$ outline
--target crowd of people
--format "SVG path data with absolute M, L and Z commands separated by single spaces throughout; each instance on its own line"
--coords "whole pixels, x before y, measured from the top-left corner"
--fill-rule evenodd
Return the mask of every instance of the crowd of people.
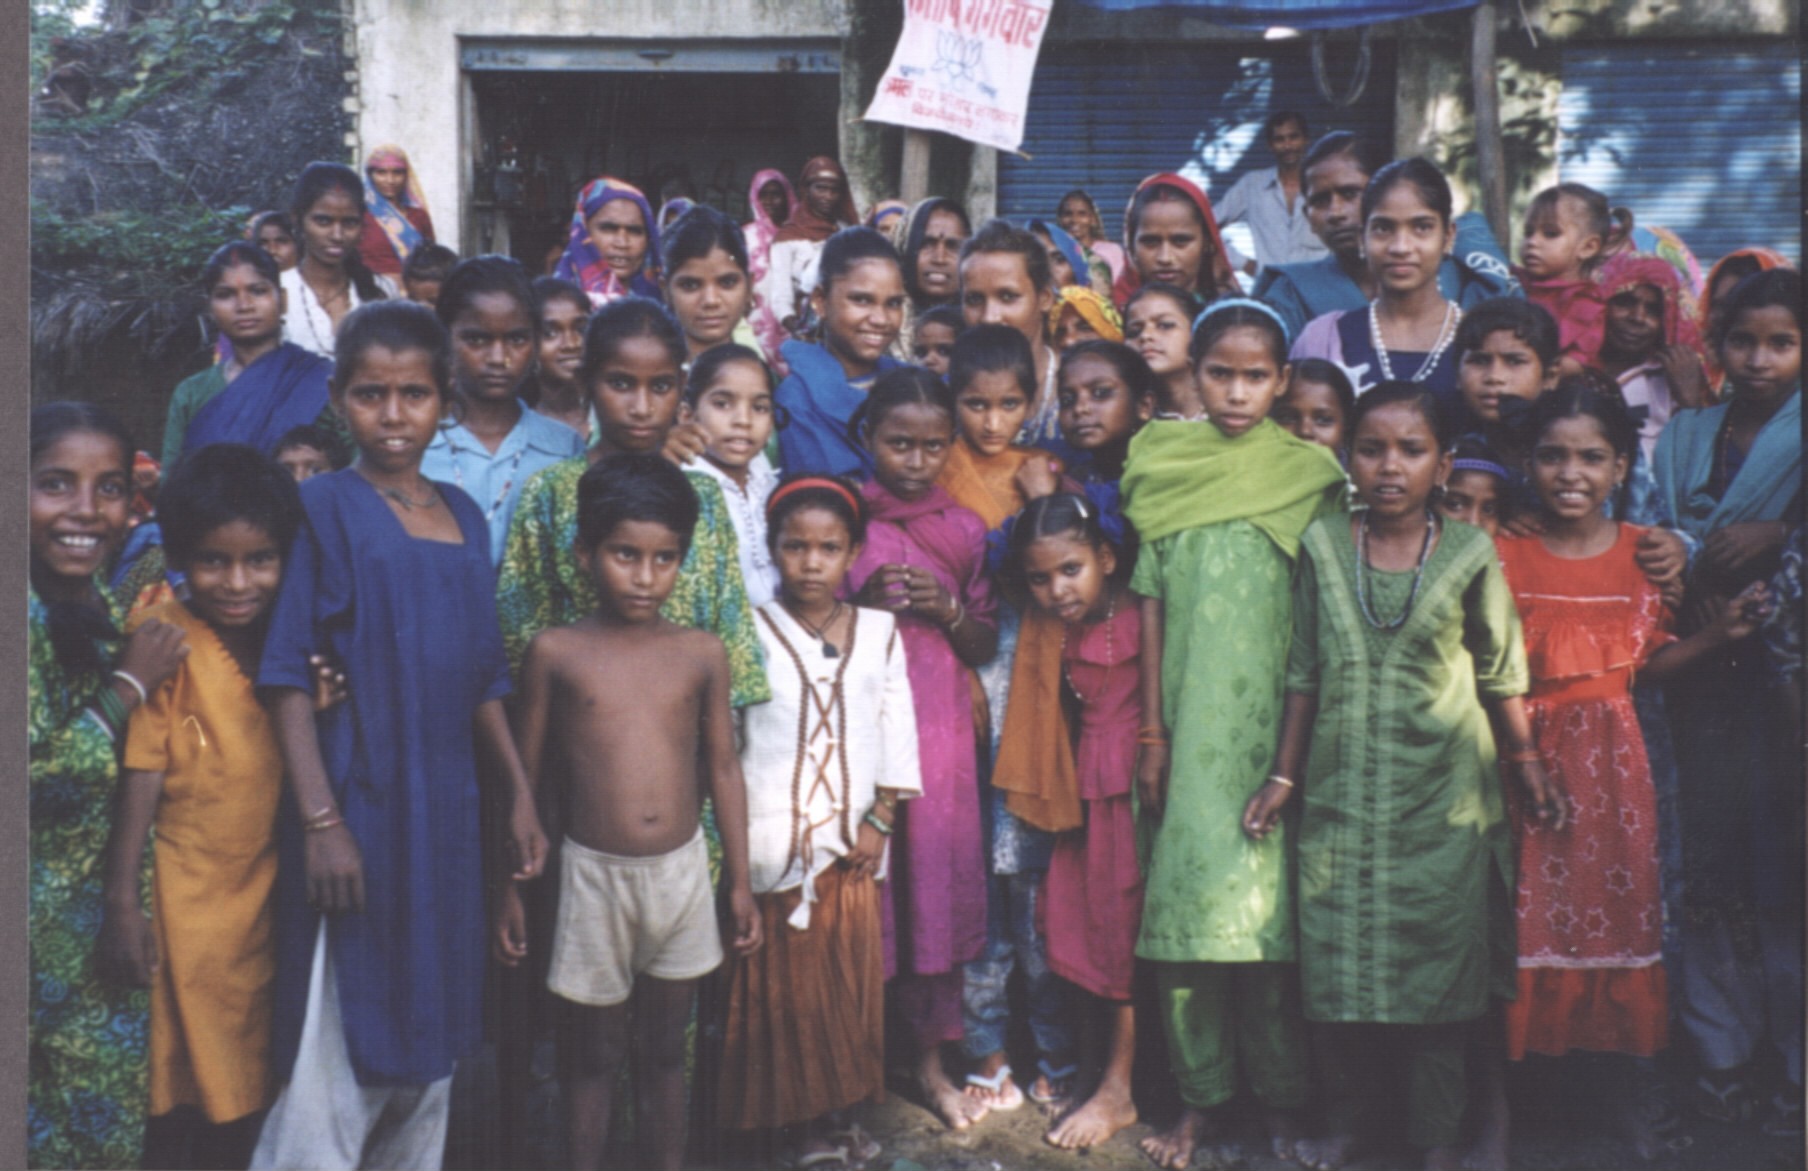
M 305 168 L 286 211 L 262 214 L 201 273 L 217 361 L 175 390 L 158 461 L 102 409 L 70 400 L 33 410 L 30 453 L 30 1163 L 37 1167 L 439 1167 L 456 1064 L 495 1042 L 503 1135 L 522 1144 L 535 1044 L 554 1037 L 571 1165 L 594 1168 L 631 1137 L 634 1166 L 680 1167 L 692 1129 L 767 1134 L 801 1167 L 856 1167 L 881 1154 L 854 1108 L 884 1094 L 889 1043 L 924 1105 L 955 1131 L 1036 1102 L 1055 1148 L 1091 1148 L 1138 1121 L 1136 1042 L 1157 1039 L 1178 1111 L 1140 1143 L 1155 1166 L 1181 1169 L 1248 1104 L 1280 1158 L 1335 1169 L 1371 1142 L 1409 1141 L 1432 1167 L 1508 1164 L 1511 1065 L 1551 1057 L 1644 1158 L 1680 1112 L 1801 1134 L 1801 275 L 1786 258 L 1753 247 L 1701 271 L 1680 240 L 1568 182 L 1532 201 L 1516 266 L 1426 159 L 1387 162 L 1284 111 L 1264 127 L 1278 162 L 1218 202 L 1252 227 L 1256 257 L 1233 255 L 1207 193 L 1179 173 L 1152 174 L 1129 194 L 1119 245 L 1078 189 L 1041 219 L 978 223 L 946 196 L 858 212 L 836 159 L 755 174 L 745 226 L 703 204 L 661 208 L 615 176 L 585 185 L 552 273 L 443 247 L 402 150 Z M 1652 1058 L 1677 1039 L 1689 1049 L 1685 1098 L 1655 1095 Z

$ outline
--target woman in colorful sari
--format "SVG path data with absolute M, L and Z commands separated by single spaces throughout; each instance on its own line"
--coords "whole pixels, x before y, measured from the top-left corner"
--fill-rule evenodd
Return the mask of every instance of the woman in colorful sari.
M 370 271 L 398 279 L 409 255 L 422 245 L 436 242 L 432 221 L 417 177 L 405 152 L 398 146 L 382 144 L 369 153 L 364 166 L 365 226 L 360 243 L 362 262 Z
M 753 217 L 743 228 L 749 261 L 749 278 L 755 290 L 763 288 L 770 266 L 770 249 L 779 231 L 795 215 L 797 198 L 791 184 L 782 172 L 768 168 L 755 173 L 749 188 L 748 201 Z M 781 378 L 785 375 L 778 349 L 788 336 L 763 298 L 756 297 L 751 322 L 762 353 Z
M 579 192 L 570 225 L 567 245 L 552 275 L 582 286 L 596 308 L 631 294 L 659 300 L 663 299 L 655 271 L 659 252 L 659 235 L 652 208 L 641 190 L 613 177 L 603 176 L 591 181 Z

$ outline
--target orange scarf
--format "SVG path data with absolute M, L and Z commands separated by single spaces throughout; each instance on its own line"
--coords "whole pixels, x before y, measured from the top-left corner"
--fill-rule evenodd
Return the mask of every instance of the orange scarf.
M 1011 697 L 1004 719 L 997 758 L 992 771 L 992 786 L 1005 793 L 1007 811 L 1034 827 L 1056 833 L 1082 825 L 1082 811 L 1072 743 L 1061 695 L 1062 623 L 1031 609 L 1026 611 L 1020 627 L 1011 678 Z M 1015 484 L 1016 472 L 1031 458 L 1050 458 L 1041 450 L 1014 446 L 995 456 L 982 456 L 963 440 L 956 441 L 938 482 L 958 503 L 976 513 L 992 531 L 1026 504 Z

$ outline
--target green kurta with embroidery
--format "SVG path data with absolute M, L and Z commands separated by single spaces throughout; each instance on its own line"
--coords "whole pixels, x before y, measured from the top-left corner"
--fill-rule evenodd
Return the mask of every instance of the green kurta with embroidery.
M 1356 550 L 1348 514 L 1328 514 L 1306 530 L 1294 592 L 1293 644 L 1286 679 L 1288 692 L 1317 695 L 1319 701 L 1301 793 L 1298 869 L 1301 973 L 1306 1017 L 1315 1021 L 1432 1024 L 1468 1020 L 1485 1012 L 1490 991 L 1511 996 L 1511 848 L 1505 825 L 1492 729 L 1480 701 L 1523 695 L 1530 685 L 1519 619 L 1491 540 L 1477 528 L 1445 522 L 1403 626 L 1379 631 L 1363 617 L 1356 597 Z M 1405 609 L 1414 574 L 1408 572 L 1368 574 L 1370 612 L 1386 621 Z
M 137 1167 L 140 1157 L 147 1096 L 148 991 L 111 984 L 95 974 L 93 953 L 103 914 L 103 864 L 119 777 L 115 744 L 98 719 L 86 710 L 107 681 L 105 670 L 71 673 L 59 663 L 51 646 L 46 607 L 34 590 L 28 596 L 29 945 L 30 949 L 27 1159 L 31 1167 Z M 95 642 L 104 662 L 117 653 L 118 643 Z M 148 899 L 151 851 L 146 847 L 143 895 Z M 119 616 L 110 597 L 96 584 L 116 626 Z
M 1257 843 L 1240 830 L 1241 811 L 1269 771 L 1276 751 L 1283 677 L 1289 641 L 1291 561 L 1271 539 L 1245 520 L 1190 528 L 1141 546 L 1131 585 L 1134 592 L 1164 601 L 1165 617 L 1162 657 L 1162 716 L 1173 740 L 1165 811 L 1159 823 L 1142 818 L 1146 887 L 1137 956 L 1170 962 L 1292 961 L 1296 953 L 1291 870 L 1294 835 L 1284 826 Z
M 498 610 L 507 658 L 517 680 L 530 642 L 542 630 L 573 623 L 596 612 L 600 600 L 577 556 L 577 482 L 590 465 L 584 455 L 545 468 L 526 483 L 509 531 L 499 571 Z M 739 565 L 736 534 L 719 485 L 704 472 L 688 472 L 701 504 L 696 530 L 673 591 L 660 611 L 669 621 L 716 634 L 725 645 L 730 669 L 732 706 L 737 708 L 770 699 L 758 638 Z

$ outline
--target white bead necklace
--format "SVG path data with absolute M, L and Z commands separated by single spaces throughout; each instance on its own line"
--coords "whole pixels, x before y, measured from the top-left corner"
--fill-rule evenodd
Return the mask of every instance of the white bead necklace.
M 1463 314 L 1455 302 L 1447 301 L 1445 315 L 1436 344 L 1428 353 L 1418 369 L 1408 380 L 1416 383 L 1426 380 L 1436 368 L 1444 353 L 1454 341 Z M 1368 312 L 1370 338 L 1377 357 L 1377 364 L 1383 380 L 1392 381 L 1396 379 L 1382 334 L 1376 303 L 1371 303 Z

